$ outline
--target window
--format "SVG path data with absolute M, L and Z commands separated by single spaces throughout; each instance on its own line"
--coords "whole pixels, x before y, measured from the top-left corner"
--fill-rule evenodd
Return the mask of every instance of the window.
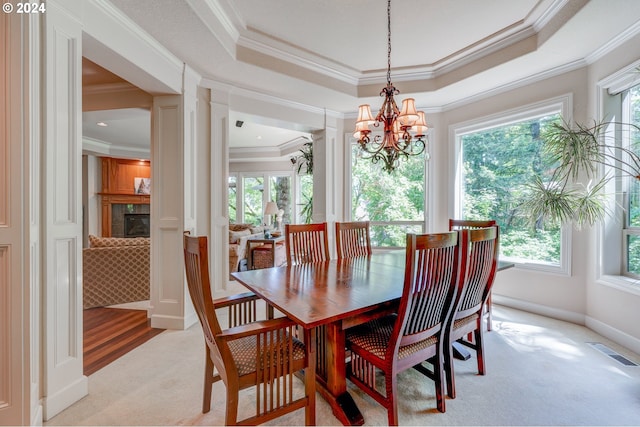
M 635 179 L 625 178 L 626 191 L 625 204 L 626 217 L 625 226 L 623 233 L 624 257 L 624 263 L 625 269 L 624 274 L 635 278 L 640 278 L 640 183 Z M 622 107 L 622 119 L 623 123 L 630 123 L 640 127 L 640 85 L 637 85 L 621 93 Z M 621 143 L 635 152 L 640 152 L 640 133 L 635 128 L 631 128 L 621 133 Z
M 268 201 L 274 201 L 283 212 L 282 219 L 282 225 L 290 223 L 294 213 L 292 180 L 294 175 L 290 172 L 280 172 L 258 173 L 253 172 L 249 173 L 239 173 L 230 175 L 228 179 L 228 211 L 230 223 L 264 224 L 267 220 L 271 222 L 272 218 L 264 218 L 264 207 Z
M 228 181 L 228 211 L 229 219 L 230 223 L 237 223 L 237 176 L 229 176 Z
M 296 223 L 303 224 L 312 223 L 313 203 L 313 174 L 303 174 L 301 175 L 297 175 L 298 181 L 298 187 L 296 209 L 296 216 L 297 220 Z
M 385 173 L 379 163 L 375 164 L 369 159 L 362 158 L 361 151 L 357 144 L 351 144 L 351 220 L 356 221 L 370 220 L 371 241 L 372 247 L 404 247 L 406 243 L 406 233 L 423 233 L 425 229 L 426 218 L 425 213 L 425 198 L 426 188 L 425 172 L 426 168 L 425 153 L 409 157 L 407 161 L 401 161 L 401 166 L 392 174 Z
M 536 106 L 455 129 L 458 152 L 457 180 L 459 184 L 455 214 L 456 218 L 471 219 L 496 219 L 501 231 L 500 242 L 501 258 L 510 260 L 522 266 L 559 272 L 568 272 L 568 231 L 539 221 L 534 227 L 529 225 L 526 218 L 519 210 L 518 205 L 524 196 L 527 184 L 538 174 L 544 178 L 554 165 L 542 150 L 542 136 L 549 124 L 562 119 L 562 112 L 566 110 L 568 100 Z
M 640 186 L 637 181 L 618 173 L 615 179 L 609 181 L 606 190 L 608 209 L 611 214 L 606 217 L 603 223 L 599 249 L 601 261 L 598 265 L 598 275 L 601 283 L 638 294 L 638 279 L 640 279 Z M 616 145 L 638 152 L 640 148 L 640 135 L 631 127 L 624 124 L 640 125 L 640 76 L 637 72 L 640 61 L 598 82 L 598 92 L 601 109 L 600 120 L 606 120 L 608 124 L 606 137 L 609 144 L 614 140 Z M 603 170 L 603 173 L 617 173 L 612 170 Z

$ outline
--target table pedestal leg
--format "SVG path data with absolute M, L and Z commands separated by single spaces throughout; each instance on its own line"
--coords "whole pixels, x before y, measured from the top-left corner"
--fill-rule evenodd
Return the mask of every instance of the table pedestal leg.
M 317 355 L 317 360 L 324 360 L 325 366 L 319 367 L 318 372 L 323 372 L 327 375 L 324 379 L 319 375 L 317 382 L 318 390 L 326 401 L 331 405 L 334 415 L 341 421 L 343 425 L 364 425 L 364 419 L 362 414 L 352 398 L 346 389 L 345 335 L 340 323 L 332 323 L 326 326 L 324 345 L 318 345 L 318 352 L 323 352 L 323 356 Z

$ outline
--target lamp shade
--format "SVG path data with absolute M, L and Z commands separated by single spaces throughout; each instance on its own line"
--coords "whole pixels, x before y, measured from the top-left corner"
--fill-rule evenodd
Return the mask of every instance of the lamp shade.
M 413 98 L 407 98 L 402 101 L 402 108 L 398 117 L 399 122 L 403 126 L 411 126 L 419 119 L 418 113 L 415 106 L 415 102 Z
M 277 202 L 268 202 L 265 207 L 265 215 L 274 215 L 278 213 L 279 209 L 276 203 Z
M 421 137 L 425 135 L 428 129 L 426 122 L 425 115 L 426 114 L 422 111 L 418 111 L 419 118 L 414 124 L 411 129 L 415 133 L 416 137 Z
M 368 104 L 364 104 L 359 106 L 358 118 L 357 119 L 357 124 L 363 123 L 366 125 L 373 124 L 375 121 L 372 115 L 370 107 Z M 358 130 L 362 130 L 360 129 L 355 129 Z

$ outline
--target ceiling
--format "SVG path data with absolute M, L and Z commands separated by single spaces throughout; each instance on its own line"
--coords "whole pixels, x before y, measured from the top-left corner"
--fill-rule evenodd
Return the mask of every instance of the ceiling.
M 379 93 L 387 78 L 387 2 L 380 0 L 109 0 L 113 5 L 178 58 L 203 76 L 203 86 L 215 82 L 320 109 L 342 117 L 354 117 L 358 104 L 371 103 L 374 114 L 381 103 Z M 640 0 L 394 0 L 391 6 L 391 80 L 400 91 L 399 98 L 414 96 L 418 108 L 434 113 L 538 79 L 587 65 L 640 30 Z M 272 126 L 233 110 L 230 121 L 243 120 L 243 127 L 231 126 L 230 141 L 231 148 L 281 146 L 306 134 Z M 99 120 L 97 113 L 86 120 Z

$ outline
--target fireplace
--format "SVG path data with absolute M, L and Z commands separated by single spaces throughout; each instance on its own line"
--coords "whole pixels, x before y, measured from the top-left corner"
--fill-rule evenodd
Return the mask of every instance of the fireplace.
M 124 237 L 150 237 L 150 214 L 142 213 L 124 213 Z

